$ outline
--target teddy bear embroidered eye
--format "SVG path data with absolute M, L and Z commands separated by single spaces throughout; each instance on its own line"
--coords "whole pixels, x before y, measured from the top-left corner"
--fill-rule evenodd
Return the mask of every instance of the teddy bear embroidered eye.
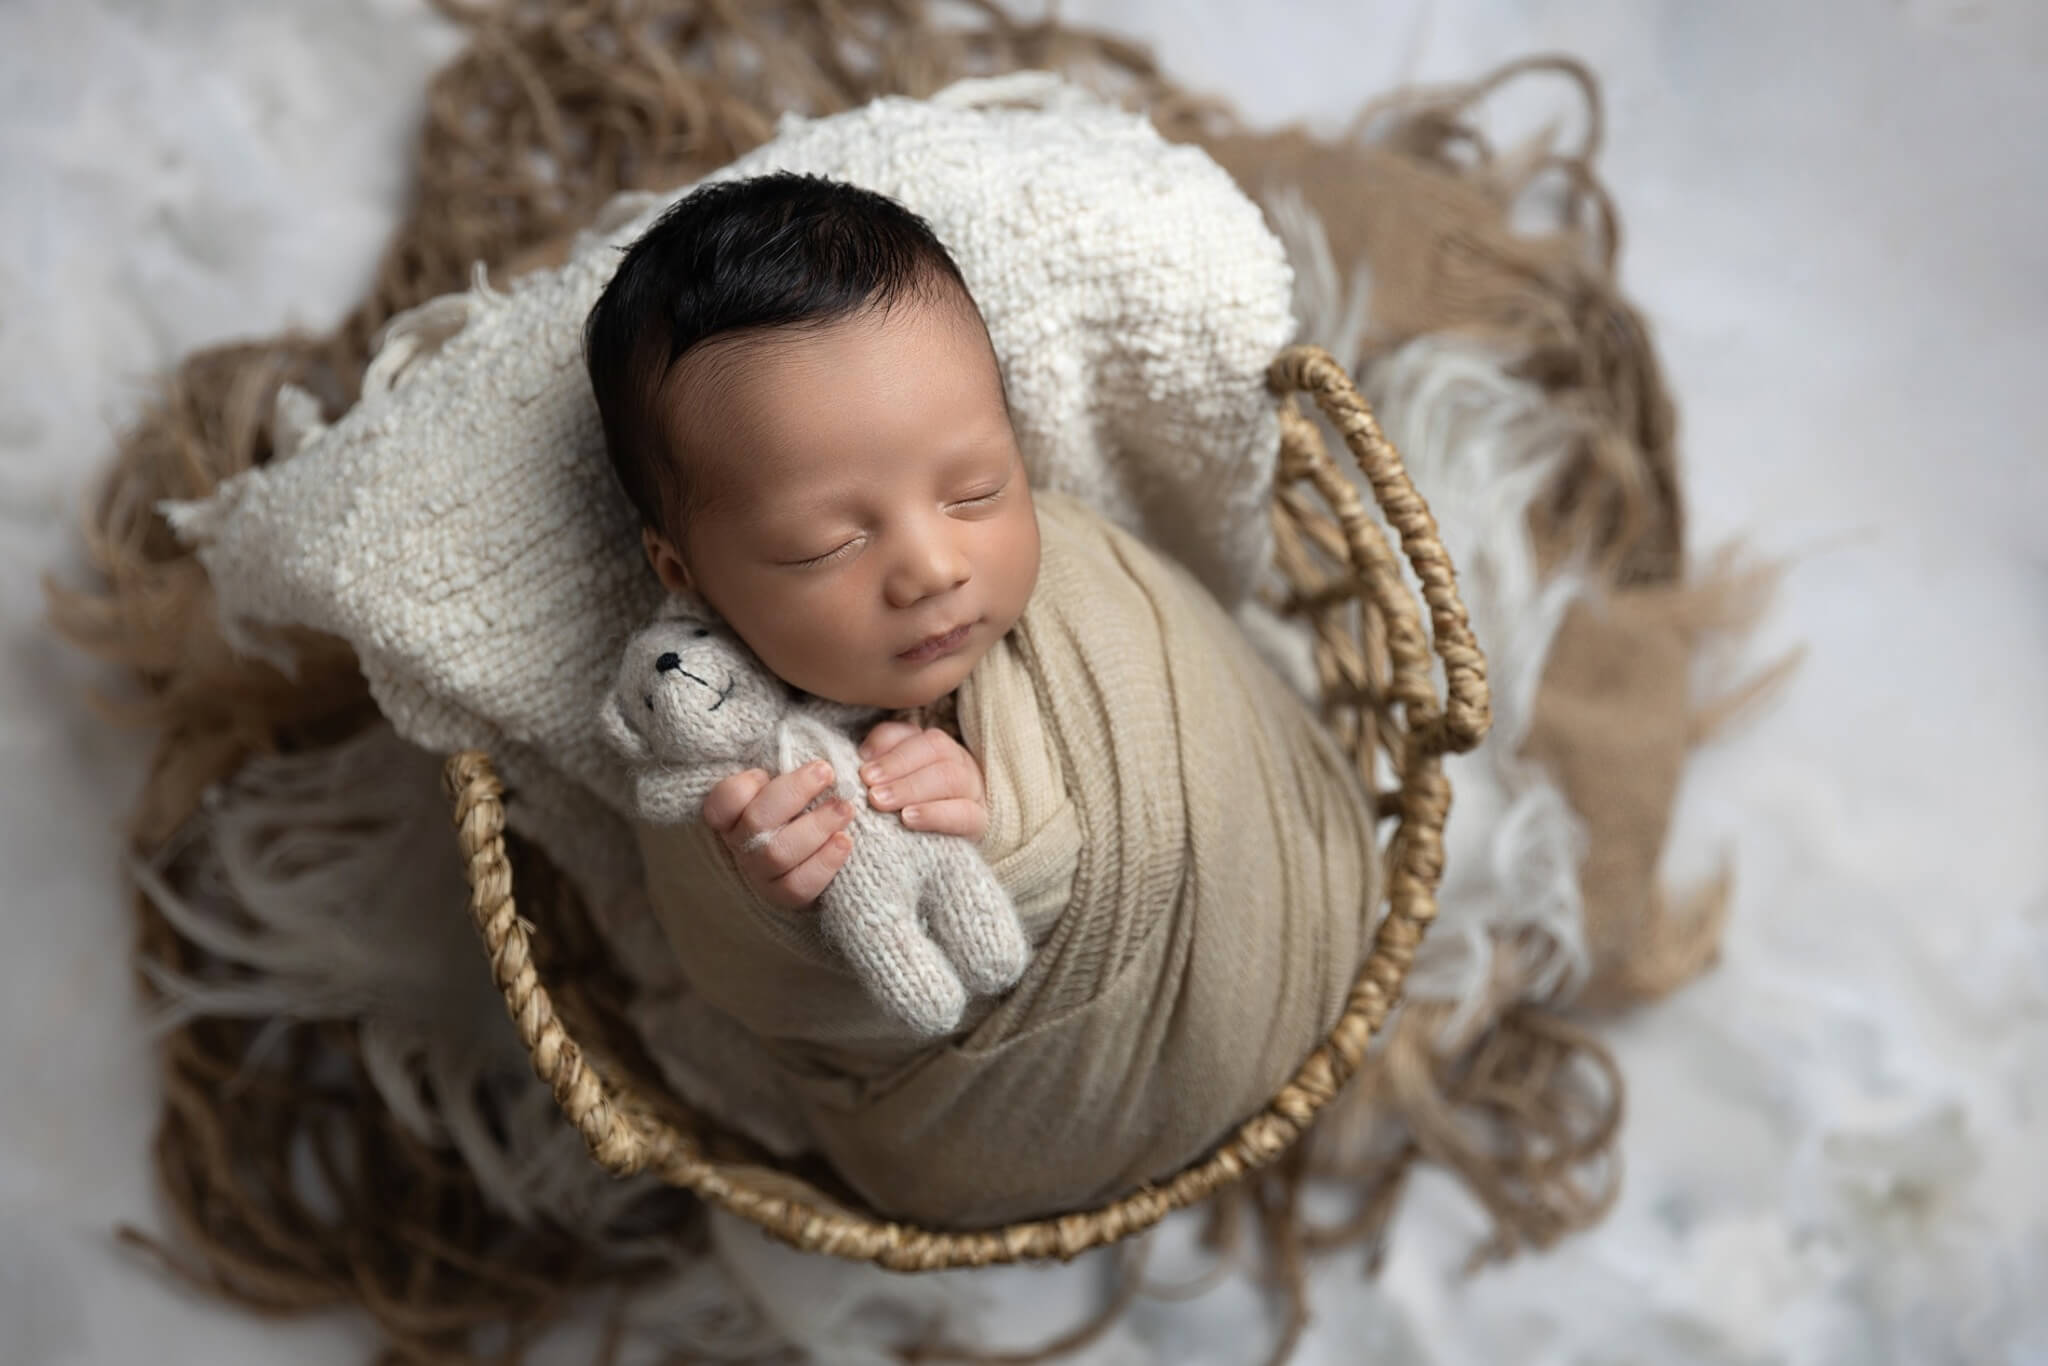
M 679 824 L 697 819 L 704 798 L 724 777 L 754 766 L 778 774 L 822 758 L 836 774 L 835 793 L 854 806 L 853 853 L 817 901 L 822 930 L 875 1002 L 921 1036 L 938 1037 L 956 1028 L 970 996 L 992 995 L 1015 985 L 1029 961 L 1030 947 L 1014 905 L 973 844 L 959 837 L 907 830 L 894 815 L 868 807 L 851 729 L 880 714 L 811 697 L 780 681 L 698 598 L 670 598 L 652 622 L 627 641 L 615 688 L 602 705 L 599 721 L 606 738 L 632 767 L 638 815 L 651 824 Z

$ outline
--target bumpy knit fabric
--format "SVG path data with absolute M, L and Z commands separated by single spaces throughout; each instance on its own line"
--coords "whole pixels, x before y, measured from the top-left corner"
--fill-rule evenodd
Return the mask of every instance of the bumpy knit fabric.
M 1030 947 L 1010 897 L 970 840 L 905 828 L 894 814 L 872 809 L 858 775 L 861 761 L 847 723 L 865 726 L 881 713 L 815 699 L 785 686 L 699 599 L 681 596 L 664 605 L 653 622 L 632 637 L 599 724 L 635 772 L 639 817 L 654 825 L 694 822 L 709 790 L 735 771 L 753 767 L 784 773 L 824 758 L 836 774 L 835 793 L 854 807 L 853 852 L 818 900 L 817 915 L 747 905 L 781 923 L 778 932 L 807 944 L 820 937 L 907 1039 L 930 1039 L 953 1031 L 969 1001 L 1013 987 L 1029 961 Z
M 354 647 L 377 702 L 407 739 L 434 752 L 486 747 L 518 794 L 513 816 L 600 905 L 637 883 L 630 782 L 594 723 L 624 641 L 657 604 L 661 591 L 640 556 L 635 518 L 609 472 L 581 355 L 581 323 L 626 245 L 670 202 L 635 194 L 616 201 L 560 268 L 437 300 L 393 322 L 353 411 L 321 428 L 303 396 L 281 398 L 281 458 L 169 513 L 209 570 L 232 640 L 262 651 L 266 625 L 299 624 L 340 636 Z M 1291 333 L 1289 265 L 1257 209 L 1202 151 L 1167 144 L 1148 123 L 1039 73 L 955 85 L 927 102 L 891 98 L 826 120 L 785 119 L 776 139 L 711 177 L 716 180 L 786 169 L 832 175 L 892 195 L 928 219 L 955 257 L 990 327 L 1033 485 L 1069 492 L 1183 561 L 1227 605 L 1243 600 L 1269 560 L 1267 509 L 1278 439 L 1263 369 Z

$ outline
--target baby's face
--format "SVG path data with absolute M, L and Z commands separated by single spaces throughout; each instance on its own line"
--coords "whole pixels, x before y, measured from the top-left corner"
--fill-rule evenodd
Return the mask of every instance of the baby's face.
M 669 588 L 698 590 L 774 673 L 799 688 L 841 702 L 895 709 L 923 706 L 955 688 L 992 644 L 1011 628 L 1033 590 L 1039 567 L 1039 532 L 1025 472 L 984 333 L 962 302 L 904 300 L 886 310 L 744 346 L 712 384 L 677 386 L 678 403 L 715 393 L 718 412 L 688 420 L 694 472 L 714 502 L 691 520 L 680 555 L 658 536 L 648 535 L 649 558 Z

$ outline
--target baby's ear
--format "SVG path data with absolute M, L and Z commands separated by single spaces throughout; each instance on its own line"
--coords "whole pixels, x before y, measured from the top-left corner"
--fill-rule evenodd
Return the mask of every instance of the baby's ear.
M 645 738 L 633 727 L 626 715 L 619 690 L 607 696 L 599 711 L 599 727 L 613 748 L 630 761 L 641 763 L 651 762 L 654 757 L 651 747 Z
M 672 594 L 688 592 L 694 587 L 687 567 L 680 556 L 666 539 L 650 527 L 642 529 L 643 553 L 657 578 Z

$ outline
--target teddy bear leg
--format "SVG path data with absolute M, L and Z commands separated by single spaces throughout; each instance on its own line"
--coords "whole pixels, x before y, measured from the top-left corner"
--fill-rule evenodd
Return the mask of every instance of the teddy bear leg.
M 977 852 L 965 845 L 938 850 L 934 868 L 923 892 L 923 908 L 933 936 L 947 952 L 967 988 L 976 996 L 996 994 L 1015 985 L 1028 966 L 1031 948 L 1012 900 Z
M 823 925 L 873 999 L 888 1012 L 928 1038 L 946 1034 L 958 1025 L 966 1004 L 967 992 L 954 968 L 918 922 L 915 900 L 900 889 L 866 890 L 864 895 L 835 882 L 820 900 Z

